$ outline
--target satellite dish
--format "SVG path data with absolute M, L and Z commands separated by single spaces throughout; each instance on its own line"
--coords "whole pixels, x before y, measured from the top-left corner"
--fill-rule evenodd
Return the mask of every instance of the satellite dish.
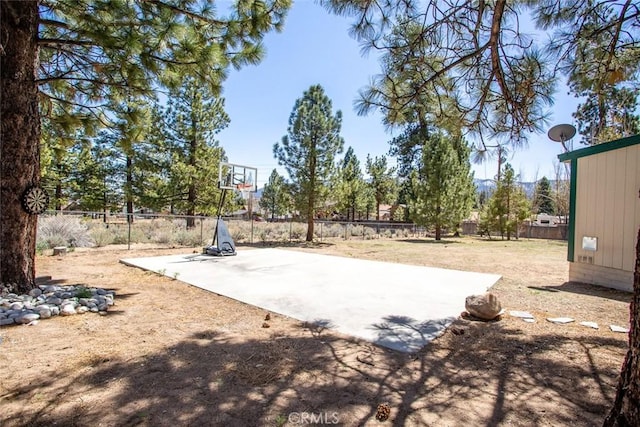
M 548 137 L 552 140 L 561 143 L 565 151 L 565 152 L 569 151 L 566 146 L 565 142 L 573 137 L 576 133 L 575 127 L 569 124 L 560 124 L 551 128 L 548 132 Z
M 551 128 L 548 132 L 548 137 L 552 140 L 558 142 L 564 142 L 570 139 L 575 135 L 576 131 L 575 127 L 569 124 L 560 124 Z

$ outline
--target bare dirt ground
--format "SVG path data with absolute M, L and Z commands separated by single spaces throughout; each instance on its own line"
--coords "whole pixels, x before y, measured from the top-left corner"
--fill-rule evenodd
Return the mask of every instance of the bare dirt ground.
M 38 256 L 37 275 L 49 275 L 59 282 L 80 283 L 117 290 L 116 304 L 106 316 L 87 314 L 43 320 L 36 325 L 0 328 L 0 425 L 5 426 L 188 426 L 290 426 L 307 424 L 423 426 L 498 425 L 531 426 L 600 425 L 614 396 L 616 381 L 627 346 L 627 335 L 609 331 L 608 324 L 628 325 L 630 294 L 567 282 L 566 243 L 549 241 L 489 241 L 465 237 L 436 243 L 429 239 L 332 241 L 288 249 L 499 274 L 504 276 L 493 289 L 507 310 L 528 310 L 538 319 L 531 324 L 507 315 L 495 322 L 482 322 L 459 319 L 446 333 L 414 355 L 402 354 L 272 313 L 265 329 L 265 311 L 167 278 L 118 263 L 121 258 L 191 252 L 195 249 L 93 249 L 73 252 L 61 257 Z M 391 411 L 388 421 L 376 421 L 377 406 L 387 402 Z M 572 316 L 577 322 L 565 325 L 551 324 L 545 317 Z M 404 281 L 420 277 L 399 277 L 397 283 L 389 283 L 389 293 Z M 599 331 L 579 325 L 579 321 L 596 321 Z

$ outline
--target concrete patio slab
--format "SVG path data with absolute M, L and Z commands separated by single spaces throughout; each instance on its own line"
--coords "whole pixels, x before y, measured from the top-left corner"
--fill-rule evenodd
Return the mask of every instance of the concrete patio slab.
M 237 256 L 221 257 L 181 255 L 126 259 L 120 260 L 125 264 L 156 272 L 225 296 L 303 321 L 315 323 L 386 347 L 405 352 L 415 352 L 444 331 L 464 310 L 465 298 L 472 294 L 483 293 L 501 278 L 497 275 L 373 261 L 278 249 L 239 250 Z

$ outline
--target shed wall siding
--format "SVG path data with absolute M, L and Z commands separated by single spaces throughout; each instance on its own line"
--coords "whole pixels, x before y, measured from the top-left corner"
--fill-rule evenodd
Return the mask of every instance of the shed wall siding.
M 593 264 L 571 263 L 578 265 L 597 266 L 620 270 L 632 274 L 635 264 L 635 243 L 638 229 L 640 225 L 640 144 L 580 158 L 578 159 L 576 197 L 575 240 L 575 262 L 582 256 L 593 256 Z M 591 252 L 582 250 L 582 236 L 597 237 L 597 252 Z M 585 281 L 576 279 L 570 280 Z
M 631 292 L 633 291 L 633 272 L 629 272 L 623 270 L 576 262 L 572 262 L 569 266 L 569 280 L 572 281 L 597 285 L 604 286 L 620 290 Z

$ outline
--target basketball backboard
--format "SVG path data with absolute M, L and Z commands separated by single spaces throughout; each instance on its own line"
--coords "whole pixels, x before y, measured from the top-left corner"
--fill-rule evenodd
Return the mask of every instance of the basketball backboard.
M 218 185 L 220 189 L 234 190 L 242 192 L 257 192 L 257 168 L 235 164 L 225 162 L 221 162 L 219 168 L 219 181 Z

